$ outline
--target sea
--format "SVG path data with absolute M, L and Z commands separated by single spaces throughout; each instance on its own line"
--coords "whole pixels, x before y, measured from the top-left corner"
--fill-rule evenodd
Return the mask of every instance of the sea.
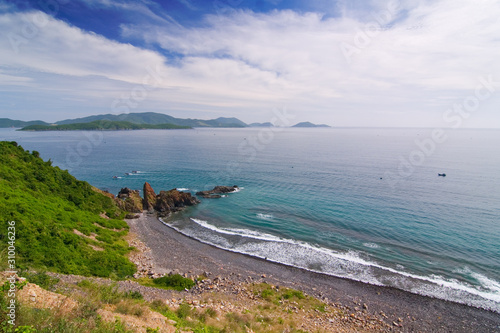
M 50 132 L 21 132 L 14 129 L 0 129 L 0 140 L 16 141 L 26 149 L 38 151 L 42 158 L 99 188 L 115 194 L 123 187 L 142 190 L 144 182 L 149 182 L 155 191 L 176 189 L 192 193 L 213 188 L 217 185 L 238 186 L 238 190 L 217 199 L 202 199 L 200 204 L 164 220 L 165 227 L 220 248 L 330 275 L 382 286 L 390 286 L 414 293 L 461 303 L 500 313 L 500 130 L 369 128 L 200 128 L 188 130 L 84 131 Z

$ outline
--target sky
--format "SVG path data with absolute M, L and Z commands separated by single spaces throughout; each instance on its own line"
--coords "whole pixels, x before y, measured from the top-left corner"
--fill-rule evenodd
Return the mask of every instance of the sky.
M 247 123 L 271 121 L 277 109 L 292 115 L 295 122 L 308 121 L 342 127 L 500 128 L 500 2 L 496 0 L 396 0 L 390 1 L 350 0 L 135 0 L 0 0 L 0 118 L 27 120 L 39 119 L 49 122 L 98 114 L 117 114 L 135 112 L 158 112 L 181 118 L 199 118 L 236 117 Z

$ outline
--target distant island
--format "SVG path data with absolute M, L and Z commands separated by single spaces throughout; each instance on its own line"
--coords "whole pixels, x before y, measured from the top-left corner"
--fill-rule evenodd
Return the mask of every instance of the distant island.
M 266 123 L 252 123 L 247 126 L 251 127 L 274 127 L 274 125 L 273 124 L 269 122 L 264 122 Z
M 78 123 L 58 125 L 30 125 L 22 128 L 21 131 L 61 131 L 84 130 L 130 130 L 153 129 L 190 129 L 193 127 L 176 125 L 167 123 L 163 124 L 139 124 L 123 121 L 98 120 L 86 123 Z
M 180 126 L 197 127 L 246 127 L 249 125 L 236 118 L 231 118 L 221 117 L 214 119 L 207 120 L 195 119 L 188 119 L 176 118 L 166 114 L 151 112 L 145 112 L 143 113 L 134 113 L 114 115 L 112 114 L 97 115 L 81 118 L 63 120 L 55 123 L 58 125 L 62 125 L 78 123 L 86 123 L 99 120 L 118 121 L 124 121 L 136 124 L 148 124 L 152 125 L 167 124 L 171 124 Z
M 301 122 L 294 125 L 291 127 L 302 128 L 329 128 L 331 127 L 325 124 L 314 124 L 310 122 Z
M 0 128 L 7 128 L 12 127 L 19 128 L 28 126 L 33 125 L 48 125 L 50 124 L 40 120 L 30 121 L 13 120 L 8 118 L 0 118 Z
M 142 112 L 144 113 L 112 114 L 108 114 L 96 115 L 80 118 L 62 120 L 51 124 L 40 120 L 28 121 L 15 120 L 7 118 L 0 118 L 0 128 L 5 128 L 14 127 L 29 131 L 85 130 L 114 130 L 137 129 L 163 129 L 186 128 L 234 128 L 257 127 L 272 127 L 276 126 L 272 122 L 254 123 L 248 124 L 234 117 L 221 117 L 214 119 L 205 120 L 187 118 L 189 119 L 176 118 L 165 114 L 153 112 Z M 318 125 L 308 122 L 302 122 L 291 127 L 331 127 L 327 125 Z M 74 124 L 77 127 L 61 127 Z M 140 124 L 142 127 L 135 126 Z

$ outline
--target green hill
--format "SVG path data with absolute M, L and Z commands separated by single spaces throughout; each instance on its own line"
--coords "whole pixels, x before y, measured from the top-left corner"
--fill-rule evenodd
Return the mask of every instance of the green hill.
M 128 233 L 128 226 L 123 220 L 117 219 L 125 214 L 115 206 L 112 199 L 93 190 L 87 182 L 77 180 L 67 172 L 51 166 L 51 160 L 44 162 L 36 151 L 30 152 L 26 151 L 15 142 L 0 142 L 0 251 L 2 264 L 7 263 L 7 250 L 12 234 L 7 234 L 9 221 L 15 221 L 16 270 L 30 268 L 70 274 L 122 277 L 132 275 L 135 271 L 135 266 L 125 256 L 130 249 L 123 237 Z M 111 218 L 101 217 L 102 212 Z
M 317 125 L 310 122 L 300 122 L 302 123 L 297 123 L 297 124 L 292 126 L 292 127 L 303 128 L 327 128 L 331 127 L 329 125 L 321 124 Z
M 152 112 L 146 112 L 142 113 L 133 113 L 116 115 L 112 114 L 96 115 L 82 118 L 62 120 L 55 124 L 61 125 L 79 123 L 84 123 L 93 122 L 99 120 L 120 121 L 124 121 L 136 124 L 149 124 L 154 125 L 167 123 L 181 126 L 198 127 L 247 127 L 248 125 L 236 118 L 230 118 L 220 117 L 216 119 L 207 120 L 195 119 L 188 119 L 176 118 L 165 114 Z
M 47 123 L 39 120 L 31 121 L 26 121 L 14 120 L 7 118 L 0 118 L 0 128 L 5 128 L 14 127 L 19 128 L 32 125 L 50 125 Z
M 152 129 L 189 129 L 192 127 L 186 126 L 181 126 L 168 123 L 162 124 L 139 124 L 123 121 L 98 120 L 86 123 L 77 123 L 57 125 L 33 125 L 22 128 L 23 131 L 57 131 L 80 130 L 129 130 Z

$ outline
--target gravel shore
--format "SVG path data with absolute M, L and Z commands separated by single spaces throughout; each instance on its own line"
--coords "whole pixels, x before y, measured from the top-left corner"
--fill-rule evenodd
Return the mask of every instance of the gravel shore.
M 500 332 L 500 314 L 459 304 L 417 295 L 396 289 L 371 285 L 311 272 L 228 251 L 222 250 L 187 237 L 161 223 L 155 216 L 144 213 L 137 219 L 127 220 L 131 232 L 150 249 L 143 267 L 142 275 L 155 274 L 179 273 L 194 277 L 205 274 L 212 279 L 216 278 L 236 284 L 252 282 L 266 282 L 270 284 L 284 286 L 301 290 L 312 296 L 353 312 L 362 312 L 369 316 L 377 317 L 393 326 L 390 330 L 401 332 L 472 332 L 483 333 Z

